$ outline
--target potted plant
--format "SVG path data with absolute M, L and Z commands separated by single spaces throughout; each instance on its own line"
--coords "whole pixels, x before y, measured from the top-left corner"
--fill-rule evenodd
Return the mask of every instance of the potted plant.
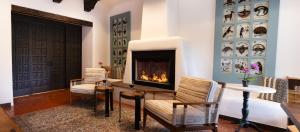
M 256 77 L 251 76 L 251 74 L 256 73 L 258 73 L 260 70 L 259 66 L 257 65 L 259 64 L 253 63 L 255 64 L 251 64 L 250 69 L 247 67 L 243 67 L 241 70 L 241 71 L 244 75 L 242 81 L 243 87 L 248 87 L 249 82 L 252 81 L 256 80 Z

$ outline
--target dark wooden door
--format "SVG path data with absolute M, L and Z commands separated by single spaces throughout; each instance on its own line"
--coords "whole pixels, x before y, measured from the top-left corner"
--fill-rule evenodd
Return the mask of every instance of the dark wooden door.
M 30 19 L 28 19 L 29 26 L 30 30 L 29 35 L 30 33 L 29 40 L 29 47 L 30 51 L 28 57 L 30 61 L 30 66 L 29 64 L 30 69 L 30 73 L 31 89 L 32 93 L 43 92 L 49 90 L 50 78 L 50 70 L 48 64 L 49 59 L 51 55 L 49 51 L 50 44 L 49 46 L 48 44 L 49 40 L 47 36 L 48 32 L 47 31 L 47 23 L 43 23 L 38 21 L 30 21 Z M 22 96 L 22 93 L 16 92 L 19 94 L 17 95 L 21 94 Z M 18 45 L 18 43 L 15 44 Z
M 67 88 L 69 83 L 67 78 L 76 77 L 81 77 L 81 26 L 76 26 L 74 30 L 68 28 L 74 28 L 74 27 L 61 23 L 43 20 L 31 17 L 21 15 L 13 14 L 12 24 L 12 31 L 13 41 L 12 45 L 13 53 L 13 82 L 14 96 L 18 96 L 41 92 L 58 89 Z M 77 66 L 79 62 L 80 66 Z
M 77 79 L 81 78 L 82 60 L 82 27 L 80 26 L 71 25 L 67 25 L 66 28 L 66 83 L 68 88 L 70 83 L 69 83 L 71 79 Z M 78 70 L 79 69 L 81 70 Z
M 13 20 L 12 23 L 13 28 L 12 33 L 12 46 L 13 62 L 12 60 L 13 66 L 13 82 L 14 95 L 18 96 L 19 95 L 23 95 L 30 94 L 32 89 L 31 72 L 31 66 L 30 53 L 31 51 L 29 47 L 30 43 L 29 39 L 31 34 L 30 33 L 30 24 L 24 21 L 20 20 Z
M 57 89 L 61 89 L 66 88 L 66 82 L 65 84 L 66 77 L 66 73 L 65 75 L 66 69 L 66 39 L 65 34 L 66 36 L 65 30 L 65 26 L 64 24 L 56 23 L 51 23 L 48 30 L 49 34 L 48 37 L 50 40 L 48 44 L 51 47 L 49 48 L 50 52 L 48 64 L 50 68 L 50 88 L 53 90 Z

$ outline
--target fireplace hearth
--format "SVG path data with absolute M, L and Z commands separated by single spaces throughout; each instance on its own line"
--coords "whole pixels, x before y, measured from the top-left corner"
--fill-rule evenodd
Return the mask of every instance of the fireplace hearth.
M 174 90 L 175 74 L 175 50 L 161 50 L 159 51 L 133 51 L 132 54 L 132 81 L 135 85 L 136 84 L 155 87 L 172 90 Z

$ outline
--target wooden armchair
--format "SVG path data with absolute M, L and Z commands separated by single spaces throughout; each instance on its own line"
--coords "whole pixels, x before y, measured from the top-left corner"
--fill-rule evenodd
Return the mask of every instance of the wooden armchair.
M 79 79 L 74 79 L 70 81 L 70 105 L 72 102 L 72 94 L 89 95 L 95 95 L 95 88 L 101 84 L 104 79 L 106 79 L 105 75 L 106 73 L 105 69 L 101 68 L 85 68 L 84 77 L 85 78 Z
M 285 79 L 270 77 L 263 77 L 263 84 L 262 86 L 268 87 L 276 89 L 276 93 L 260 93 L 258 97 L 259 98 L 265 100 L 267 100 L 280 103 L 284 102 L 288 102 L 288 92 L 289 86 L 288 81 L 289 80 Z
M 170 129 L 171 132 L 178 131 L 206 130 L 212 130 L 215 132 L 217 131 L 218 117 L 219 116 L 218 109 L 219 103 L 223 93 L 223 88 L 225 87 L 225 83 L 218 83 L 222 85 L 220 87 L 216 82 L 208 80 L 198 79 L 200 78 L 188 77 L 186 76 L 181 78 L 181 81 L 177 90 L 174 94 L 175 100 L 145 100 L 143 126 L 145 129 L 147 114 L 153 118 L 166 127 Z

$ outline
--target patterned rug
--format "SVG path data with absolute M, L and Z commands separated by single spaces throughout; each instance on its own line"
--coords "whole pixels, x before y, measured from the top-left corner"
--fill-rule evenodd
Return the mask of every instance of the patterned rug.
M 18 125 L 22 128 L 24 132 L 97 132 L 120 132 L 118 131 L 127 132 L 131 132 L 136 131 L 134 128 L 134 108 L 123 105 L 122 108 L 122 120 L 120 123 L 118 120 L 118 107 L 117 103 L 114 103 L 114 111 L 112 111 L 110 117 L 104 117 L 104 105 L 102 104 L 99 105 L 97 114 L 96 118 L 90 103 L 88 102 L 79 102 L 72 105 L 68 105 L 60 106 L 49 109 L 39 111 L 30 113 L 15 117 L 14 119 Z M 140 130 L 137 132 L 144 132 L 142 131 L 151 132 L 164 132 L 169 131 L 161 125 L 150 117 L 148 115 L 147 120 L 147 124 L 145 130 Z

